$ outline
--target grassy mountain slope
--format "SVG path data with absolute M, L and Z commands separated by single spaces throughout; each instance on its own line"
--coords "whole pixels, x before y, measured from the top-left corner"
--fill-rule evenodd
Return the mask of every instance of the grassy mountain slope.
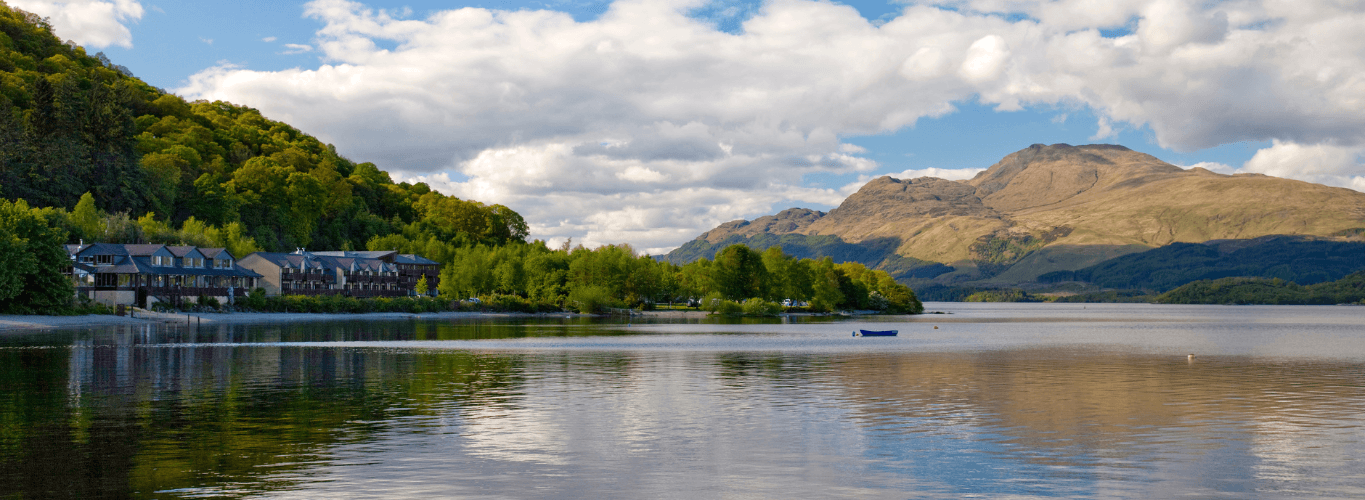
M 880 262 L 891 262 L 893 256 L 917 262 L 937 263 L 954 269 L 933 278 L 938 282 L 1027 283 L 1046 273 L 1080 270 L 1116 257 L 1174 243 L 1195 243 L 1224 239 L 1249 239 L 1272 235 L 1296 235 L 1335 239 L 1358 239 L 1365 226 L 1365 193 L 1261 175 L 1222 175 L 1198 168 L 1185 170 L 1151 156 L 1114 145 L 1060 146 L 1035 145 L 1010 155 L 967 182 L 928 178 L 902 180 L 886 177 L 873 180 L 826 215 L 805 211 L 801 223 L 787 225 L 727 223 L 670 255 L 670 259 L 684 262 L 737 235 L 750 242 L 762 234 L 837 237 L 843 244 L 868 246 L 867 254 L 889 247 L 887 241 L 897 241 L 896 249 L 881 256 Z

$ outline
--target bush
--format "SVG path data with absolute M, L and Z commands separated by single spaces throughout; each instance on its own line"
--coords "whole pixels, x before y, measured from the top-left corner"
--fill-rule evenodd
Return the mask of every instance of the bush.
M 567 300 L 569 304 L 573 304 L 579 312 L 587 314 L 599 312 L 611 307 L 623 307 L 622 303 L 613 297 L 607 289 L 599 286 L 591 285 L 575 287 L 570 293 Z
M 87 296 L 81 294 L 74 302 L 72 307 L 69 311 L 69 315 L 88 315 L 92 314 L 111 315 L 115 313 L 114 309 L 106 305 L 94 301 Z
M 758 298 L 750 298 L 742 304 L 742 308 L 743 314 L 753 316 L 777 316 L 782 310 L 782 306 L 774 302 L 768 301 Z
M 197 305 L 215 310 L 221 309 L 221 304 L 216 298 L 209 296 L 198 296 L 196 301 Z
M 699 302 L 699 308 L 712 313 L 717 313 L 723 302 L 728 302 L 720 292 L 712 292 L 705 295 Z
M 713 314 L 724 315 L 740 315 L 745 311 L 739 303 L 733 301 L 720 299 L 715 304 Z

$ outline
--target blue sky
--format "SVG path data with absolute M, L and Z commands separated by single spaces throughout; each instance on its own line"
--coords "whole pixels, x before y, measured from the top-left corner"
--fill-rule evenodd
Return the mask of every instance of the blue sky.
M 528 217 L 535 237 L 593 244 L 628 242 L 648 252 L 665 251 L 724 221 L 761 216 L 794 206 L 829 209 L 867 180 L 879 175 L 963 178 L 1032 143 L 1117 143 L 1181 166 L 1203 166 L 1219 172 L 1257 172 L 1365 190 L 1365 96 L 1361 8 L 1329 2 L 1150 0 L 965 0 L 877 2 L 647 0 L 536 2 L 292 1 L 195 2 L 171 0 L 12 0 L 10 4 L 50 17 L 59 34 L 102 52 L 148 82 L 190 98 L 221 99 L 252 106 L 332 143 L 355 161 L 374 161 L 401 180 L 424 181 L 449 194 L 510 206 Z
M 208 2 L 161 0 L 144 4 L 147 10 L 142 19 L 129 25 L 133 38 L 133 47 L 110 46 L 99 49 L 149 83 L 170 90 L 183 86 L 188 76 L 226 61 L 252 70 L 271 71 L 319 66 L 319 53 L 288 48 L 286 44 L 312 45 L 315 33 L 323 24 L 304 15 L 303 2 L 275 2 L 248 0 L 237 2 Z M 1206 162 L 1240 166 L 1271 141 L 1254 141 L 1181 152 L 1157 146 L 1148 127 L 1122 127 L 1116 136 L 1095 140 L 1097 117 L 1086 108 L 1069 109 L 1046 107 L 998 113 L 993 106 L 967 101 L 956 103 L 959 111 L 890 133 L 849 137 L 849 142 L 868 149 L 867 156 L 886 166 L 885 173 L 928 168 L 984 168 L 1006 155 L 1034 143 L 1086 144 L 1100 142 L 1121 144 L 1177 164 L 1190 165 Z M 577 21 L 593 21 L 603 14 L 611 2 L 595 1 L 540 2 L 536 1 L 451 2 L 375 0 L 364 4 L 419 20 L 437 11 L 468 7 L 504 10 L 554 10 L 569 13 Z M 761 1 L 719 1 L 690 11 L 693 16 L 709 21 L 728 33 L 741 30 L 740 23 L 762 7 Z M 860 1 L 839 2 L 856 8 L 864 18 L 874 22 L 894 17 L 904 5 L 898 2 Z M 821 175 L 817 182 L 852 181 L 851 175 Z M 1121 26 L 1107 32 L 1111 35 L 1129 32 Z M 992 140 L 982 141 L 980 135 L 989 134 Z

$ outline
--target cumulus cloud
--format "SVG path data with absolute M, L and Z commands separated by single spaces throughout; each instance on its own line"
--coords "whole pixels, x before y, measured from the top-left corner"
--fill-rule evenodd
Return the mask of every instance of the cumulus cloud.
M 1185 166 L 1181 167 L 1186 169 L 1201 168 L 1217 173 L 1227 175 L 1237 173 L 1237 169 L 1229 165 L 1216 162 L 1200 162 L 1193 165 Z
M 914 3 L 886 22 L 870 23 L 849 6 L 810 0 L 771 0 L 730 33 L 689 15 L 701 0 L 616 0 L 599 19 L 579 23 L 566 13 L 462 8 L 415 19 L 345 0 L 313 0 L 305 12 L 323 24 L 311 46 L 323 59 L 320 67 L 268 72 L 223 65 L 198 73 L 178 92 L 193 98 L 224 99 L 247 104 L 334 142 L 342 151 L 463 197 L 509 205 L 527 215 L 535 236 L 592 243 L 629 242 L 650 250 L 672 247 L 718 223 L 787 208 L 777 203 L 837 204 L 843 191 L 809 187 L 807 174 L 871 174 L 882 167 L 840 138 L 893 131 L 954 111 L 954 103 L 975 99 L 1007 111 L 1038 105 L 1091 108 L 1099 118 L 1097 137 L 1110 137 L 1117 128 L 1149 126 L 1160 146 L 1191 151 L 1235 141 L 1276 139 L 1287 145 L 1357 147 L 1365 143 L 1365 38 L 1358 35 L 1365 13 L 1334 1 L 1056 0 L 990 0 Z M 1304 176 L 1283 147 L 1245 166 Z M 1337 185 L 1354 183 L 1347 167 L 1337 166 Z
M 303 44 L 299 44 L 285 43 L 286 50 L 282 53 L 287 54 L 298 54 L 312 51 L 313 47 Z
M 113 45 L 132 48 L 132 36 L 126 24 L 141 19 L 144 9 L 137 0 L 8 0 L 8 5 L 48 18 L 56 35 L 88 47 L 107 47 Z
M 1284 141 L 1275 140 L 1270 147 L 1259 150 L 1238 172 L 1259 173 L 1279 177 L 1283 177 L 1325 184 L 1350 187 L 1360 191 L 1365 191 L 1362 181 L 1365 177 L 1365 165 L 1361 160 L 1365 147 L 1357 146 L 1340 146 L 1325 144 L 1315 144 L 1307 145 Z
M 985 169 L 979 168 L 945 169 L 937 168 L 927 168 L 923 169 L 915 169 L 905 170 L 899 173 L 888 174 L 897 179 L 913 179 L 921 177 L 935 177 L 950 180 L 965 180 L 970 179 Z

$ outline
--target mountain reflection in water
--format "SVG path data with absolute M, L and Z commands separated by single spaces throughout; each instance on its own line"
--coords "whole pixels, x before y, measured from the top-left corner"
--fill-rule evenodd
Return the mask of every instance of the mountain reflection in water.
M 592 497 L 845 496 L 883 498 L 989 496 L 1112 498 L 1219 497 L 1246 498 L 1365 497 L 1365 358 L 1365 327 L 1356 322 L 1360 308 L 1099 308 L 938 304 L 958 313 L 947 317 L 917 317 L 900 324 L 902 339 L 853 339 L 847 332 L 863 323 L 604 324 L 578 320 L 553 321 L 344 323 L 6 333 L 0 339 L 0 496 L 45 497 L 484 497 Z M 1155 309 L 1163 321 L 1141 319 Z

